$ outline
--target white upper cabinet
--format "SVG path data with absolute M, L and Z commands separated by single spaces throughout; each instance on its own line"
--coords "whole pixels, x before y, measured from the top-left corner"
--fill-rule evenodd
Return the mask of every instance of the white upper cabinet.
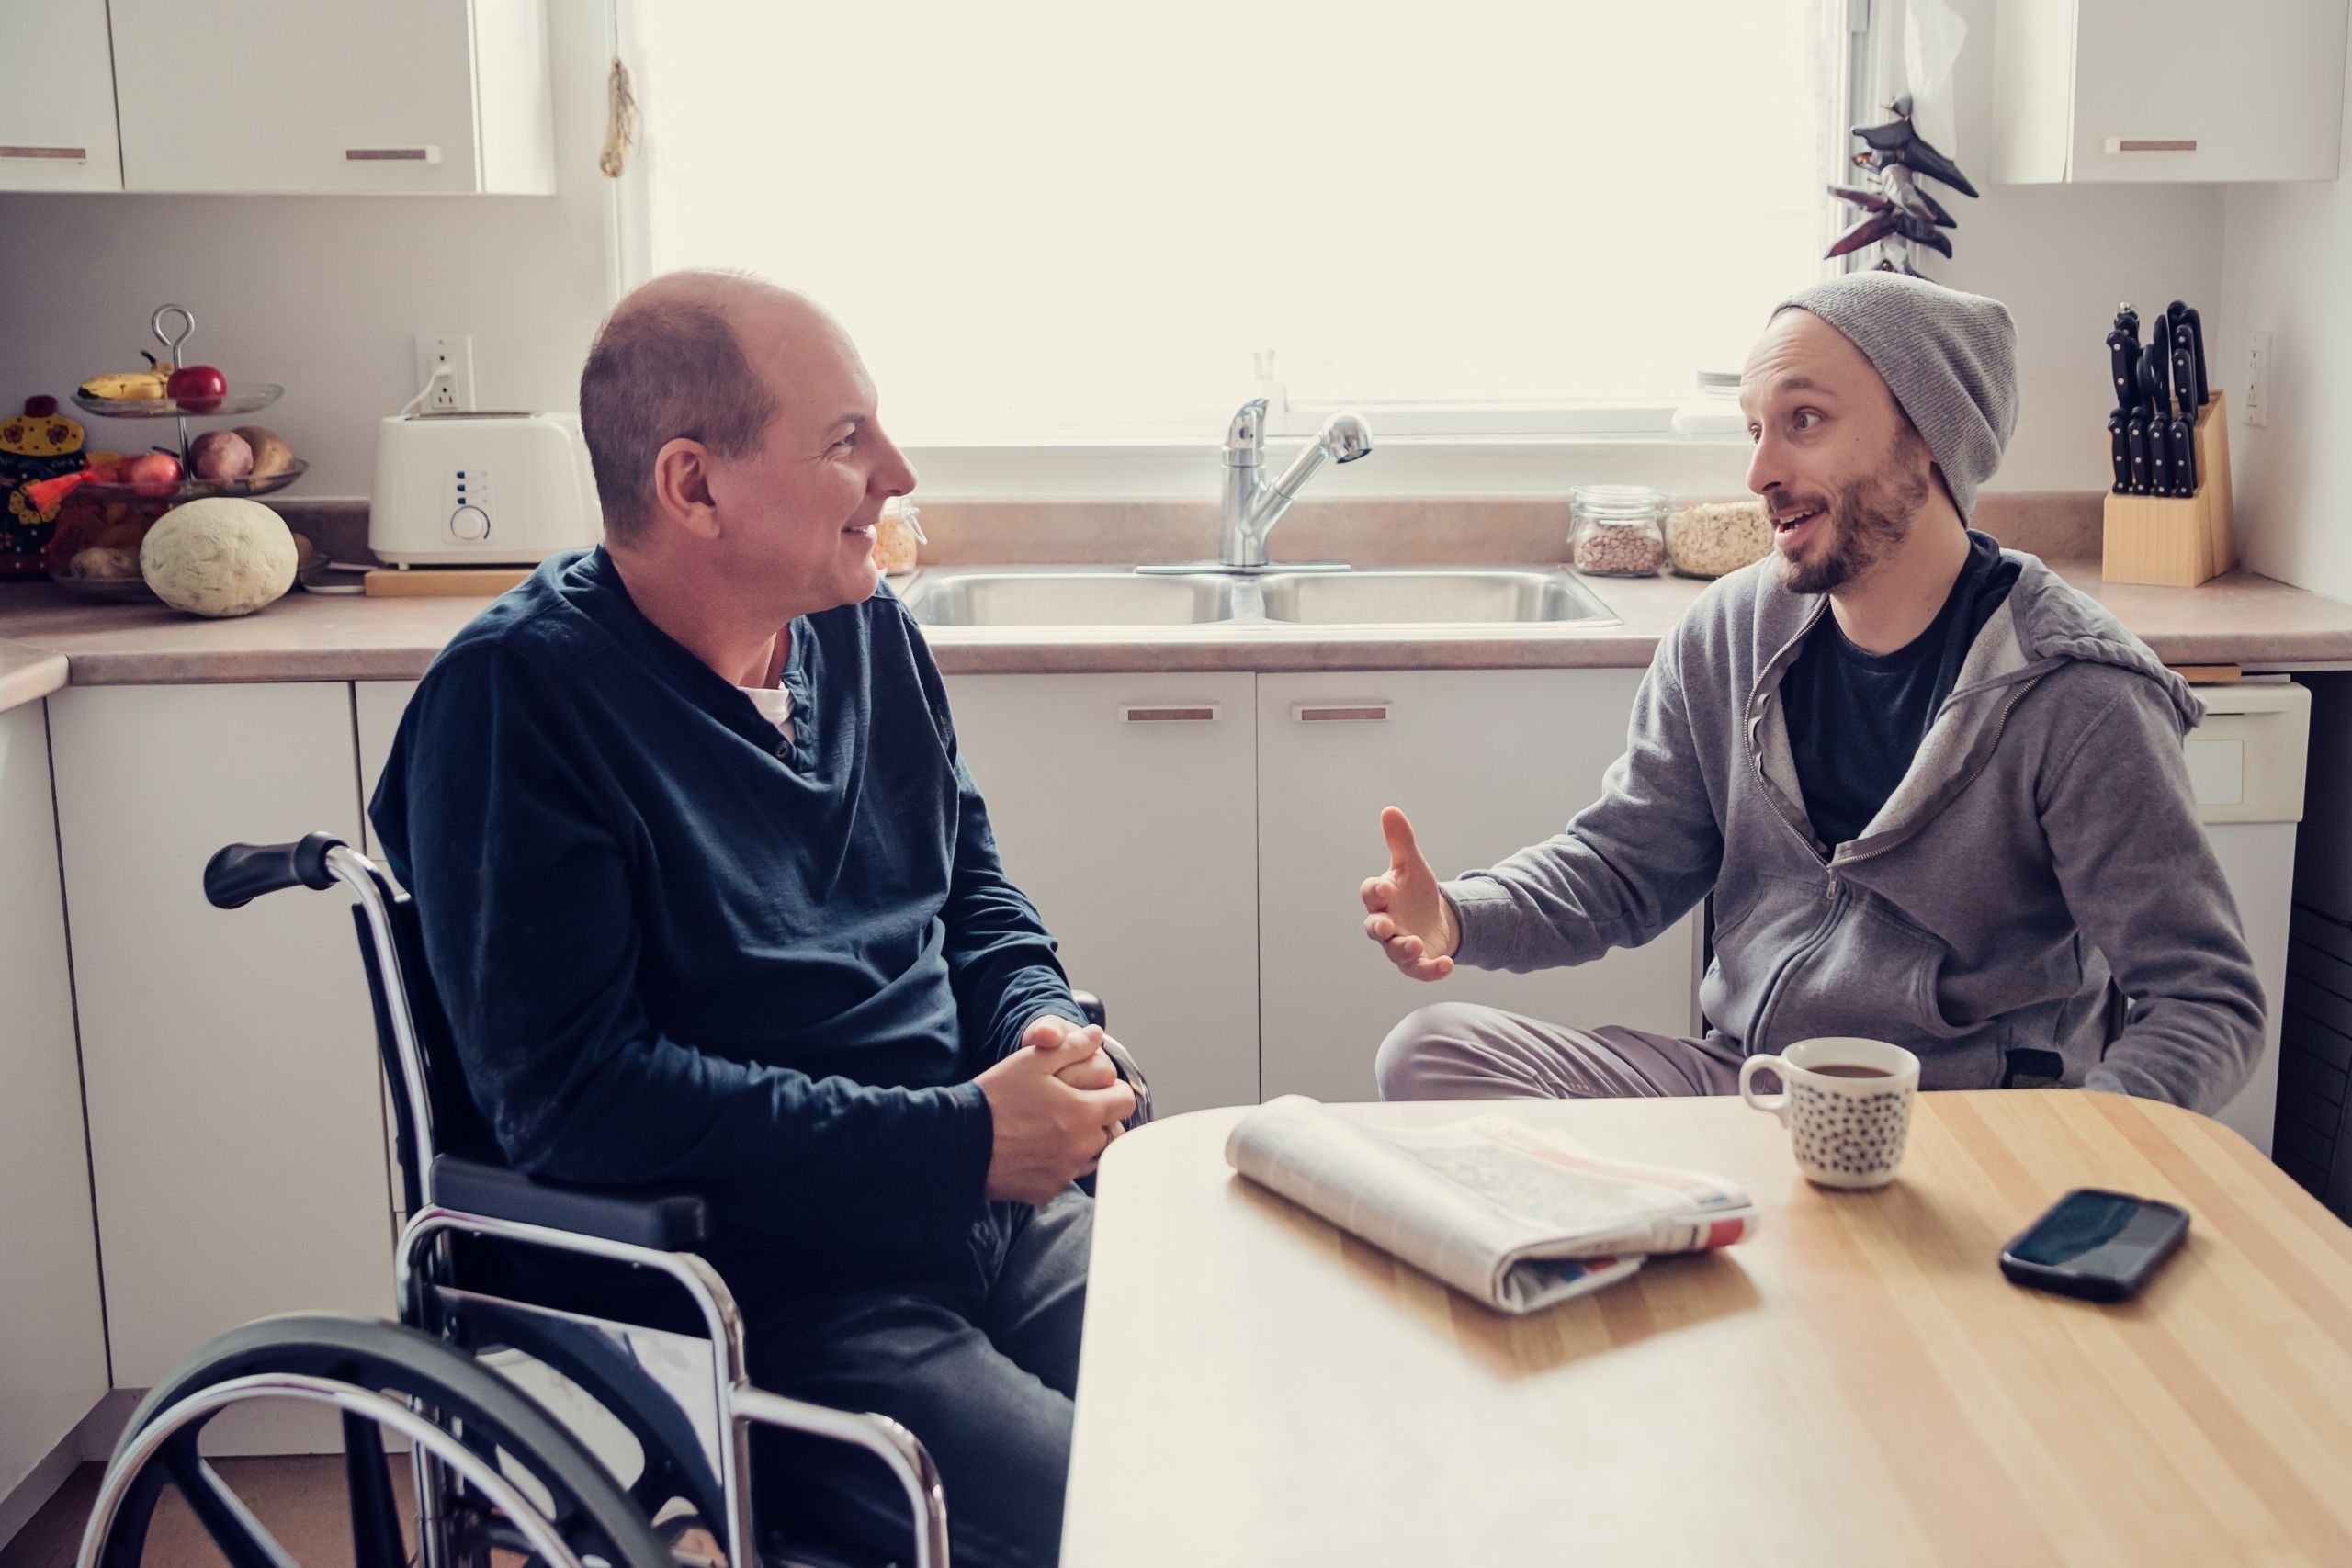
M 0 87 L 0 191 L 119 190 L 122 186 L 109 56 L 107 0 L 0 0 L 0 56 L 8 62 L 5 89 Z
M 2011 184 L 2331 180 L 2338 175 L 2346 76 L 2347 0 L 1999 0 L 1995 31 L 1996 81 L 1992 178 Z
M 183 0 L 111 0 L 114 82 L 121 133 L 123 188 L 132 191 L 262 194 L 553 194 L 552 118 L 545 0 L 217 0 L 198 6 Z

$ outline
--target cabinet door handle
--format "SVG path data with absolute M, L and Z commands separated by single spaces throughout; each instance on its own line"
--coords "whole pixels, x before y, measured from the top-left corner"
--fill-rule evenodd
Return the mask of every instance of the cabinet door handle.
M 1293 705 L 1292 713 L 1295 721 L 1305 723 L 1385 723 L 1390 718 L 1390 705 L 1385 701 L 1365 703 L 1340 704 L 1326 703 L 1301 703 Z
M 2132 152 L 2193 152 L 2199 150 L 2197 139 L 2150 139 L 2109 138 L 2105 141 L 2105 152 L 2110 155 Z
M 1120 710 L 1123 721 L 1130 723 L 1197 723 L 1216 721 L 1220 710 L 1216 705 L 1124 705 Z
M 348 162 L 418 162 L 437 165 L 441 161 L 441 149 L 436 145 L 410 147 L 347 148 L 344 155 Z
M 0 146 L 0 159 L 16 160 L 43 160 L 74 162 L 87 162 L 88 149 L 80 147 L 45 146 Z

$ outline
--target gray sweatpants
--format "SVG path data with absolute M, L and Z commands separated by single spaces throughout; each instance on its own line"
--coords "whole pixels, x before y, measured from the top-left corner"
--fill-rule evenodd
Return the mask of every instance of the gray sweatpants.
M 1556 1025 L 1480 1004 L 1449 1001 L 1419 1008 L 1394 1028 L 1380 1046 L 1374 1070 L 1383 1100 L 1439 1100 L 1625 1098 L 1736 1093 L 1741 1058 L 1726 1042 L 1667 1036 L 1612 1025 L 1586 1030 Z

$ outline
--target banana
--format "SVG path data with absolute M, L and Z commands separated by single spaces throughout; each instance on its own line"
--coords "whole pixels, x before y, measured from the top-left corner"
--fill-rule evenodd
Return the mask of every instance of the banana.
M 88 397 L 123 400 L 153 400 L 164 398 L 167 377 L 165 373 L 152 371 L 112 373 L 94 377 L 81 385 L 80 390 Z

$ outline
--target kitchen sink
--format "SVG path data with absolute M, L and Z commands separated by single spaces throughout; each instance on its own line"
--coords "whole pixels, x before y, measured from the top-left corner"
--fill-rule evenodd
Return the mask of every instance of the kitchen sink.
M 1039 568 L 925 571 L 904 595 L 909 610 L 923 624 L 943 626 L 997 627 L 1009 626 L 1179 626 L 1232 619 L 1233 583 L 1219 577 L 1152 577 L 1122 570 Z
M 1264 615 L 1271 620 L 1327 626 L 1538 624 L 1614 620 L 1610 612 L 1572 577 L 1558 570 L 1466 569 L 1362 570 L 1332 574 L 1269 574 L 1259 582 Z
M 1618 618 L 1578 581 L 1563 569 L 1527 567 L 1366 569 L 1338 572 L 1271 571 L 1253 575 L 1154 575 L 1102 567 L 929 568 L 901 592 L 917 621 L 932 626 L 1002 628 L 1208 626 L 1377 627 L 1616 625 Z

